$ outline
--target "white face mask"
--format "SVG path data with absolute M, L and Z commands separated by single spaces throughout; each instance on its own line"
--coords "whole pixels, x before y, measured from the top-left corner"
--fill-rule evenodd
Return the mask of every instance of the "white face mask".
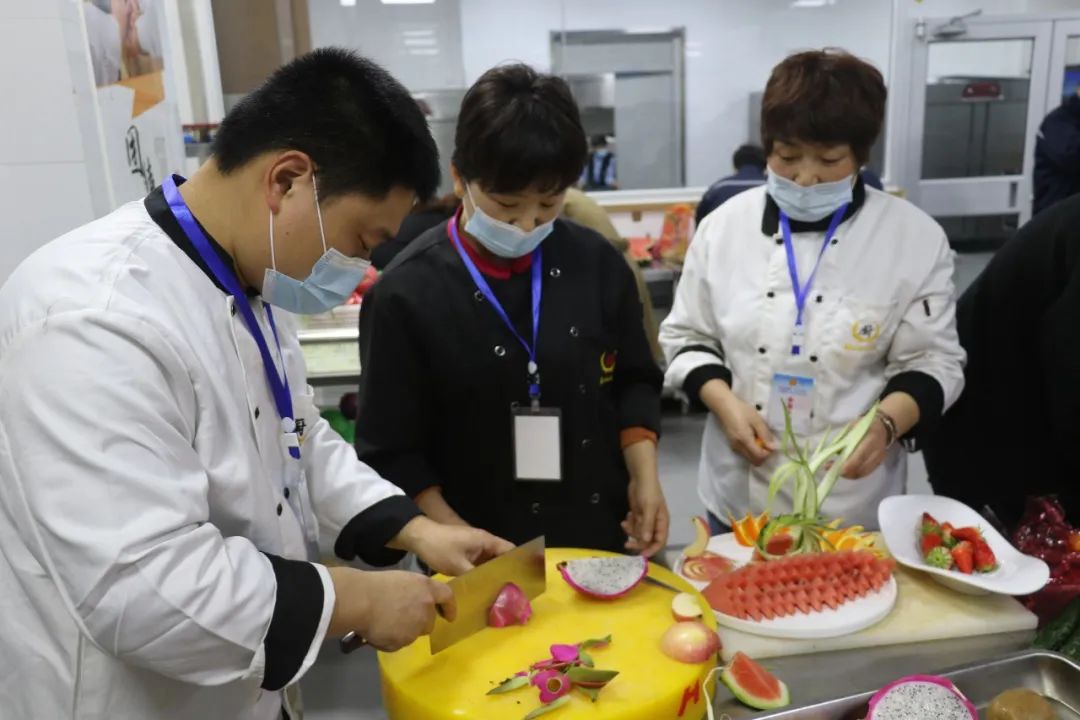
M 854 178 L 852 174 L 838 181 L 817 184 L 806 187 L 778 175 L 768 168 L 767 175 L 767 190 L 782 212 L 791 219 L 806 222 L 814 222 L 829 216 L 841 206 L 852 202 Z
M 297 314 L 320 314 L 341 305 L 347 300 L 364 278 L 371 263 L 367 259 L 347 257 L 335 248 L 327 248 L 314 174 L 312 178 L 316 213 L 324 253 L 315 264 L 307 278 L 301 281 L 277 271 L 274 243 L 274 220 L 272 211 L 270 215 L 270 243 L 272 266 L 265 271 L 262 293 L 263 299 L 273 305 Z
M 513 225 L 493 218 L 482 210 L 476 202 L 469 185 L 465 185 L 472 208 L 464 228 L 467 233 L 473 237 L 492 253 L 502 258 L 515 259 L 532 253 L 551 232 L 553 228 L 554 220 L 537 226 L 531 231 L 525 231 Z

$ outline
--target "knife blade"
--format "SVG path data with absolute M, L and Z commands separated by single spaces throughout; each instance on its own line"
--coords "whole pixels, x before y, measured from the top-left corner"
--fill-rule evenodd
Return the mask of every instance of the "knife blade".
M 489 610 L 503 587 L 508 583 L 515 583 L 531 601 L 546 590 L 545 538 L 541 536 L 479 566 L 467 573 L 451 580 L 448 584 L 454 593 L 458 616 L 452 623 L 438 617 L 430 637 L 431 653 L 435 654 L 487 627 Z

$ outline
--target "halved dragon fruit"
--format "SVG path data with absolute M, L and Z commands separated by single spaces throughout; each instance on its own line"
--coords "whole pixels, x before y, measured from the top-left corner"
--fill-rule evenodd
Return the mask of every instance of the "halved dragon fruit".
M 870 699 L 867 720 L 978 720 L 977 710 L 950 680 L 936 676 L 917 675 L 902 678 L 886 686 Z
M 489 612 L 488 623 L 490 627 L 500 628 L 512 625 L 525 625 L 532 616 L 532 609 L 528 598 L 519 586 L 511 582 L 503 586 Z
M 566 582 L 577 591 L 588 596 L 601 599 L 614 599 L 627 594 L 645 578 L 648 572 L 648 559 L 637 556 L 612 556 L 572 560 L 559 564 L 558 568 Z

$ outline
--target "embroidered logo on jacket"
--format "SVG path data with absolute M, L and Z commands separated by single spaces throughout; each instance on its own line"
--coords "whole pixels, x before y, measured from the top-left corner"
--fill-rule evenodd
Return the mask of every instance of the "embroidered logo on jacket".
M 601 371 L 600 384 L 602 385 L 613 382 L 616 365 L 617 352 L 609 351 L 601 354 L 600 359 L 600 365 Z
M 854 351 L 871 351 L 875 349 L 877 345 L 877 341 L 880 337 L 883 329 L 882 324 L 873 320 L 865 319 L 861 319 L 852 324 L 851 329 L 851 336 L 854 342 L 848 343 L 844 345 L 844 349 Z

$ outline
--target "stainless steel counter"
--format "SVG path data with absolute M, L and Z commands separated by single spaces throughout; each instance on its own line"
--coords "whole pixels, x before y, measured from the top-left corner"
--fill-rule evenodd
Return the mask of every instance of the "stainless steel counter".
M 1029 647 L 1033 636 L 1032 631 L 1007 634 L 983 636 L 968 639 L 898 645 L 880 648 L 836 652 L 768 660 L 762 664 L 788 685 L 794 706 L 804 706 L 843 696 L 875 690 L 898 678 L 914 674 L 933 674 L 961 666 L 999 658 Z M 718 718 L 748 718 L 767 714 L 749 710 L 733 699 L 725 687 L 720 683 L 714 705 Z

